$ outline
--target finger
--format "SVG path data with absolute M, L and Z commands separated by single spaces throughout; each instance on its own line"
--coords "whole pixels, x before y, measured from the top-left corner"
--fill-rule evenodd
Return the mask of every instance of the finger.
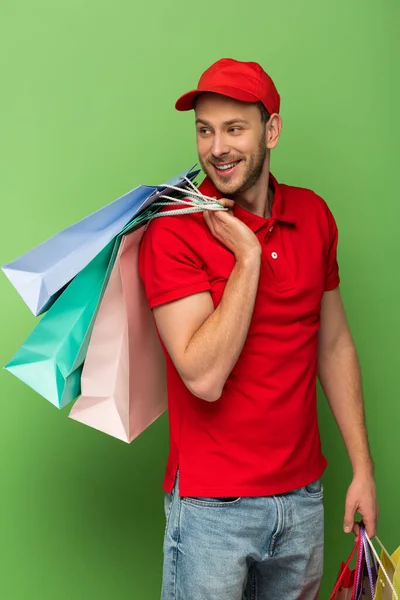
M 208 221 L 210 229 L 214 237 L 218 237 L 219 233 L 222 233 L 221 228 L 226 222 L 226 213 L 219 211 L 207 211 L 208 215 L 206 217 Z
M 377 522 L 377 518 L 375 515 L 371 514 L 367 514 L 364 516 L 363 514 L 363 519 L 365 526 L 366 531 L 369 537 L 372 538 L 376 536 Z
M 234 205 L 234 201 L 230 199 L 223 198 L 218 201 L 226 208 L 232 209 Z
M 352 503 L 346 502 L 344 521 L 344 525 L 343 525 L 345 533 L 349 533 L 353 530 L 354 526 L 354 517 L 356 510 L 356 506 Z
M 203 216 L 204 220 L 212 234 L 213 235 L 215 236 L 214 224 L 212 220 L 212 216 L 210 212 L 206 211 L 204 211 Z
M 214 218 L 219 221 L 225 223 L 227 223 L 232 219 L 233 215 L 231 211 L 213 211 L 212 213 Z
M 359 538 L 360 526 L 360 524 L 359 523 L 355 523 L 353 528 L 353 532 L 355 536 L 355 540 L 354 538 L 355 543 L 357 543 Z

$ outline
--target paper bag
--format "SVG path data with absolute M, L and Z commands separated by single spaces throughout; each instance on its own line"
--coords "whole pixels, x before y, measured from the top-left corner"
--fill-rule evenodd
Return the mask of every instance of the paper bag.
M 395 591 L 400 599 L 400 545 L 395 552 L 389 556 L 386 552 L 382 550 L 380 557 L 381 562 L 389 578 L 393 585 Z M 394 600 L 395 597 L 384 573 L 382 567 L 379 567 L 378 576 L 374 600 Z
M 134 439 L 167 409 L 166 367 L 165 359 L 152 314 L 147 302 L 142 282 L 139 275 L 138 260 L 139 245 L 144 229 L 141 228 L 132 233 L 125 235 L 98 313 L 93 330 L 81 379 L 82 393 L 71 410 L 70 417 L 114 437 L 129 443 Z

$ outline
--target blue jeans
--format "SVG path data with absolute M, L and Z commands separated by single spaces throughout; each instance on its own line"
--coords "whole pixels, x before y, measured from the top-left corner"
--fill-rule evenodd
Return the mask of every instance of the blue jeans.
M 179 474 L 172 494 L 165 494 L 166 527 L 165 531 L 163 579 L 161 600 L 312 600 L 317 599 L 323 570 L 324 530 L 323 488 L 319 480 L 307 486 L 285 494 L 267 497 L 219 498 L 199 498 L 179 497 Z

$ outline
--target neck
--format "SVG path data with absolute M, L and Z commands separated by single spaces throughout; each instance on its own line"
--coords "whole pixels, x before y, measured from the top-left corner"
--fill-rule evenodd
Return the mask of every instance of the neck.
M 274 193 L 270 185 L 270 178 L 269 161 L 266 160 L 260 177 L 254 186 L 243 192 L 231 196 L 235 203 L 241 207 L 261 217 L 268 218 L 271 216 L 271 211 Z

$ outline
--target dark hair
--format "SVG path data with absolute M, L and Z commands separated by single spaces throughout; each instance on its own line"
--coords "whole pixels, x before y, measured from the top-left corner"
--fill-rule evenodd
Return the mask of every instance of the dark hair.
M 262 123 L 265 124 L 269 121 L 271 115 L 270 114 L 267 110 L 262 102 L 260 101 L 261 102 L 257 102 L 256 104 L 260 112 L 261 118 Z

